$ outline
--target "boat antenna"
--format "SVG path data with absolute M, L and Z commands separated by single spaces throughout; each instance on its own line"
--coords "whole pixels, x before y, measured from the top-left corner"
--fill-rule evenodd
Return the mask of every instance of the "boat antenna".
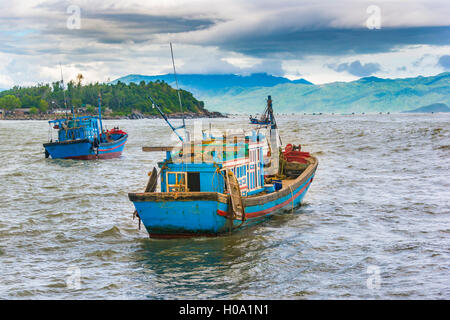
M 98 112 L 100 127 L 101 131 L 100 132 L 100 137 L 103 133 L 102 121 L 101 112 L 101 94 L 99 91 L 98 98 Z
M 182 127 L 184 128 L 185 134 L 188 138 L 188 136 L 185 125 L 185 119 L 182 106 L 180 91 L 177 79 L 176 69 L 175 67 L 173 51 L 172 44 L 170 41 L 170 46 L 172 62 L 174 72 L 174 76 L 176 84 L 178 97 L 180 107 L 180 111 L 182 114 L 182 119 L 183 125 Z
M 64 102 L 66 117 L 67 119 L 67 106 L 65 92 L 63 76 L 62 68 L 61 63 L 59 63 L 60 65 L 61 77 L 61 81 L 63 92 Z M 73 113 L 73 108 L 72 111 Z

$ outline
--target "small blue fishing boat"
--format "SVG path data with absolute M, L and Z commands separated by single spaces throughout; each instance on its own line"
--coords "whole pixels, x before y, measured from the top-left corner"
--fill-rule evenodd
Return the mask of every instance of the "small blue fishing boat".
M 127 133 L 116 127 L 110 130 L 103 130 L 101 115 L 101 106 L 99 97 L 98 117 L 92 116 L 83 116 L 75 117 L 72 109 L 73 117 L 53 120 L 49 121 L 50 128 L 57 130 L 57 138 L 55 142 L 51 137 L 48 143 L 44 143 L 45 153 L 46 158 L 50 157 L 54 159 L 77 159 L 81 160 L 104 159 L 108 159 L 120 157 L 125 146 L 128 137 Z
M 248 134 L 232 134 L 216 136 L 202 132 L 202 139 L 187 141 L 180 136 L 181 147 L 144 147 L 143 151 L 166 151 L 166 158 L 158 163 L 159 173 L 154 167 L 144 193 L 129 193 L 129 197 L 136 209 L 135 214 L 144 225 L 150 236 L 154 238 L 166 238 L 196 236 L 214 236 L 236 231 L 259 223 L 269 218 L 280 209 L 290 210 L 301 203 L 313 180 L 318 163 L 317 159 L 306 152 L 300 152 L 300 146 L 287 145 L 284 151 L 280 147 L 278 131 L 272 111 L 272 101 L 269 95 L 267 103 L 271 121 L 267 127 L 268 133 L 263 135 L 260 128 L 253 130 Z M 156 191 L 159 181 L 160 191 Z
M 249 116 L 250 124 L 260 125 L 265 126 L 275 124 L 276 127 L 276 124 L 275 119 L 273 113 L 271 101 L 267 105 L 265 110 L 261 117 L 259 119 L 254 117 L 252 117 L 252 115 Z M 269 99 L 270 101 L 270 97 L 269 95 Z
M 250 115 L 249 119 L 251 124 L 263 125 L 267 125 L 270 124 L 270 121 L 266 119 L 261 119 L 255 118 Z

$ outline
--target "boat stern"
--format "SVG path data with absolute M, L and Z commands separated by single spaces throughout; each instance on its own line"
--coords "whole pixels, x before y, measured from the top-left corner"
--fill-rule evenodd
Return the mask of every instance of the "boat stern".
M 137 213 L 151 237 L 156 238 L 166 238 L 196 236 L 215 236 L 227 230 L 228 220 L 221 212 L 227 212 L 227 197 L 218 193 L 210 192 L 206 192 L 154 193 L 130 193 L 129 198 L 134 204 Z

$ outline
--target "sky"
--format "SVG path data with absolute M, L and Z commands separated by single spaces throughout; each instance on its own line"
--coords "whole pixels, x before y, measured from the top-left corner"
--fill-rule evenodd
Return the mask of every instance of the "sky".
M 259 72 L 296 79 L 303 78 L 316 84 L 340 81 L 352 81 L 361 77 L 374 76 L 385 78 L 398 78 L 435 75 L 450 70 L 450 2 L 438 0 L 350 1 L 322 0 L 311 1 L 293 0 L 228 0 L 224 1 L 204 0 L 99 1 L 95 0 L 79 1 L 0 0 L 0 88 L 8 88 L 16 85 L 25 86 L 61 80 L 60 62 L 65 82 L 74 79 L 78 73 L 82 73 L 86 82 L 105 82 L 130 74 L 158 75 L 172 72 L 169 42 L 173 43 L 175 61 L 178 73 L 222 74 L 227 73 L 246 75 Z

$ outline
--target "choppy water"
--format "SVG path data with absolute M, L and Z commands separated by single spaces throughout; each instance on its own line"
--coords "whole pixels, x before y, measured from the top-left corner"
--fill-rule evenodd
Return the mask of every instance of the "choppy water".
M 143 190 L 147 179 L 146 175 L 162 154 L 141 152 L 142 145 L 166 145 L 169 130 L 162 120 L 108 121 L 109 127 L 117 123 L 131 135 L 122 158 L 88 162 L 44 159 L 42 143 L 47 140 L 48 124 L 43 121 L 0 121 L 0 175 L 2 200 L 0 206 L 0 298 L 5 299 L 181 299 L 215 298 L 248 299 L 320 299 L 325 298 L 450 299 L 450 115 L 279 116 L 283 142 L 302 143 L 304 150 L 313 152 L 320 160 L 316 177 L 305 199 L 305 204 L 294 213 L 286 213 L 248 231 L 225 237 L 173 240 L 151 240 L 132 218 L 133 206 L 126 193 Z M 247 118 L 211 120 L 213 127 L 247 128 Z M 78 270 L 81 280 L 78 287 L 76 280 Z

